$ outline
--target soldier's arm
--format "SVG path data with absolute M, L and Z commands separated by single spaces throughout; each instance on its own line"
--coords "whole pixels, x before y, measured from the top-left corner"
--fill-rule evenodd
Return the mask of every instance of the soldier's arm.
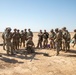
M 2 39 L 4 39 L 4 32 L 2 35 Z
M 33 32 L 31 32 L 32 38 L 33 36 Z

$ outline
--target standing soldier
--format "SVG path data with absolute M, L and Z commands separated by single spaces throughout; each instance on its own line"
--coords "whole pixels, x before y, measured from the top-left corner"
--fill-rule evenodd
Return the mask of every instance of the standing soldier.
M 9 28 L 6 28 L 2 35 L 3 43 L 3 48 L 5 51 L 5 47 L 6 43 L 5 40 L 5 36 L 7 32 L 7 29 Z
M 53 48 L 55 48 L 55 41 L 54 43 L 55 36 L 55 32 L 53 30 L 52 28 L 49 34 L 50 45 L 50 49 Z
M 31 36 L 33 40 L 33 33 L 29 28 L 28 30 L 27 35 L 27 39 L 30 35 Z
M 73 48 L 75 46 L 76 42 L 76 28 L 74 31 L 75 33 L 72 39 L 74 39 L 74 43 Z
M 67 51 L 71 50 L 70 49 L 70 44 L 71 36 L 69 32 L 68 31 L 69 30 L 66 30 L 67 32 Z
M 24 48 L 25 46 L 25 35 L 22 29 L 20 35 L 21 36 L 20 43 L 20 48 L 22 45 L 22 43 Z
M 12 49 L 12 45 L 11 41 L 12 37 L 11 28 L 9 28 L 8 27 L 7 32 L 5 36 L 5 40 L 6 44 L 7 55 L 9 55 L 10 50 L 12 55 L 13 54 L 14 54 Z
M 50 33 L 46 32 L 46 30 L 44 30 L 43 37 L 43 48 L 46 48 L 47 47 L 49 34 Z
M 55 30 L 56 34 L 55 38 L 56 36 L 55 41 L 55 43 L 57 52 L 56 55 L 59 55 L 60 47 L 60 42 L 61 36 L 59 31 L 57 27 Z
M 40 30 L 40 32 L 38 34 L 38 39 L 37 48 L 39 48 L 39 44 L 41 49 L 42 47 L 43 35 L 42 30 Z
M 67 40 L 68 34 L 66 28 L 67 27 L 63 27 L 62 32 L 62 39 L 63 37 L 62 41 L 63 45 L 63 49 L 66 53 L 67 51 Z
M 25 41 L 27 41 L 27 29 L 24 29 L 24 33 Z
M 16 34 L 17 38 L 17 49 L 19 49 L 20 41 L 20 36 L 21 38 L 20 33 L 18 29 Z
M 17 29 L 14 29 L 14 31 L 12 35 L 12 37 L 13 41 L 12 39 L 13 45 L 13 49 L 16 50 L 17 50 L 17 32 L 16 34 Z
M 59 30 L 60 36 L 60 50 L 62 50 L 62 30 Z

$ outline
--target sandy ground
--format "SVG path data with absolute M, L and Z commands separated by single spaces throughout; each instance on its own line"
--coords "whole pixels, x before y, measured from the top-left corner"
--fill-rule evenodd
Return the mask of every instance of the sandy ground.
M 76 75 L 76 45 L 73 49 L 71 46 L 71 50 L 69 52 L 65 53 L 63 52 L 65 51 L 61 51 L 59 56 L 56 56 L 56 52 L 55 50 L 43 49 L 38 49 L 36 50 L 37 54 L 33 55 L 35 54 L 28 55 L 28 56 L 26 59 L 25 57 L 22 53 L 22 56 L 21 54 L 17 54 L 12 56 L 8 56 L 6 55 L 6 51 L 3 50 L 2 46 L 0 46 L 0 55 L 1 53 L 2 57 L 0 57 L 0 75 Z M 37 33 L 34 33 L 34 39 L 33 39 L 36 46 L 37 44 Z M 1 32 L 0 34 L 0 43 L 2 43 Z M 49 54 L 49 56 L 45 56 L 42 54 L 47 53 Z M 73 33 L 70 34 L 73 36 Z

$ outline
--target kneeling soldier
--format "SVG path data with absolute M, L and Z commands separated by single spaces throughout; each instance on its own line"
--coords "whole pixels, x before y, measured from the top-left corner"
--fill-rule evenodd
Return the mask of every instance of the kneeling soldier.
M 33 37 L 29 36 L 27 42 L 26 43 L 26 47 L 27 53 L 34 53 L 35 52 L 34 49 L 35 46 L 32 40 L 32 38 Z

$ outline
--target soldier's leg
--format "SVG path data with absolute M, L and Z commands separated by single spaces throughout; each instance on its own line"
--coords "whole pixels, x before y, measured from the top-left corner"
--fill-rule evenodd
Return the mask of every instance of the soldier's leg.
M 31 53 L 34 53 L 35 51 L 33 47 L 31 47 Z
M 61 43 L 57 42 L 57 54 L 56 54 L 58 57 L 60 49 L 60 44 Z
M 62 40 L 60 40 L 60 50 L 62 50 Z
M 3 40 L 3 48 L 5 51 L 5 40 Z
M 54 40 L 51 40 L 52 44 L 51 45 L 52 47 L 51 48 L 55 49 L 55 44 Z
M 70 49 L 70 42 L 68 40 L 67 47 L 68 52 Z
M 17 41 L 15 41 L 15 50 L 17 50 Z
M 13 43 L 11 43 L 10 46 L 11 51 L 11 55 L 15 54 L 14 53 L 13 47 Z
M 37 48 L 39 48 L 39 45 L 40 41 L 38 39 Z
M 13 50 L 15 50 L 14 43 L 14 41 L 12 42 L 13 46 Z
M 17 51 L 19 49 L 18 42 L 17 40 Z
M 65 41 L 63 41 L 63 51 L 65 51 Z
M 46 39 L 45 44 L 46 49 L 48 44 L 48 39 Z
M 65 45 L 65 52 L 67 52 L 68 42 L 66 40 Z
M 7 55 L 9 55 L 9 43 L 7 41 L 6 45 Z
M 43 48 L 45 48 L 45 44 L 46 40 L 44 38 L 43 43 Z
M 19 42 L 18 40 L 18 44 L 17 48 L 19 49 Z
M 53 48 L 52 41 L 51 39 L 50 41 L 50 49 L 52 49 Z
M 42 41 L 40 41 L 40 48 L 42 48 Z

